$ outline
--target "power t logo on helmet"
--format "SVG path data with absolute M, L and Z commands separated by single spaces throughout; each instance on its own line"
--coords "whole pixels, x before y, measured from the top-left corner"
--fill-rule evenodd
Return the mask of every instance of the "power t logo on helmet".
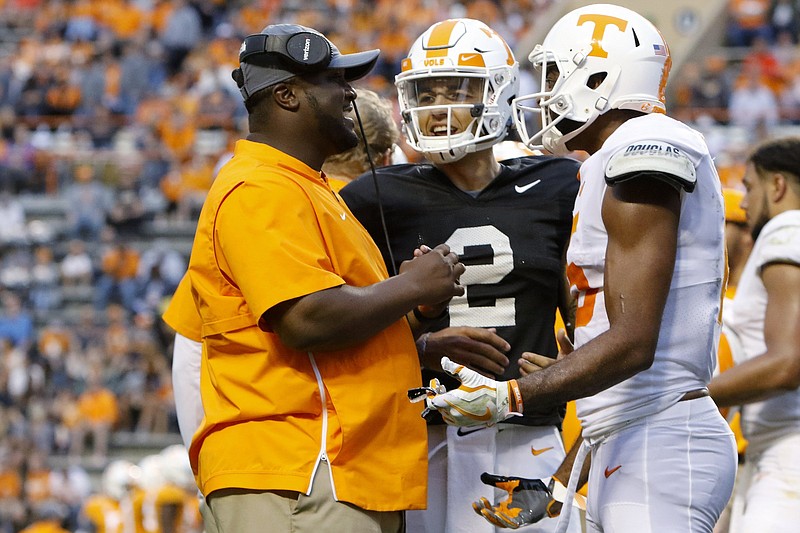
M 513 123 L 511 103 L 518 93 L 519 79 L 519 66 L 506 42 L 493 30 L 480 21 L 469 19 L 450 19 L 434 25 L 416 40 L 402 64 L 402 70 L 395 82 L 406 136 L 410 145 L 435 163 L 449 163 L 459 160 L 466 154 L 487 148 L 503 140 Z
M 520 96 L 514 102 L 514 114 L 519 136 L 530 148 L 544 148 L 556 154 L 568 153 L 566 143 L 588 127 L 600 115 L 612 109 L 626 109 L 649 113 L 666 113 L 664 88 L 672 65 L 668 46 L 655 26 L 642 16 L 626 8 L 608 4 L 596 4 L 574 10 L 556 22 L 541 44 L 535 47 L 528 57 L 541 76 L 541 92 Z

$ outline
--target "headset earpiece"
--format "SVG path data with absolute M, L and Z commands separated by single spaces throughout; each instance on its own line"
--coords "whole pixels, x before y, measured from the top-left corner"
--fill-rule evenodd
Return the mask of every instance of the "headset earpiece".
M 245 79 L 244 81 L 244 76 L 243 72 L 241 68 L 235 68 L 231 74 L 232 78 L 236 83 L 238 88 L 241 89 L 244 85 Z
M 245 38 L 241 48 L 239 57 L 240 63 L 255 55 L 269 54 L 279 56 L 293 68 L 302 71 L 317 71 L 322 70 L 330 64 L 332 53 L 330 43 L 324 36 L 311 32 L 300 32 L 289 35 L 276 35 L 254 34 Z

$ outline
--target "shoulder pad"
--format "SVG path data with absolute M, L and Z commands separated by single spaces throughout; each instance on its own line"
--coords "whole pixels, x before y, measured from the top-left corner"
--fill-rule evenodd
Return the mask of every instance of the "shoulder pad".
M 605 169 L 605 178 L 608 185 L 613 185 L 621 182 L 643 173 L 651 173 L 679 188 L 692 192 L 696 184 L 696 174 L 694 165 L 688 157 L 677 147 L 663 141 L 642 141 L 625 147 L 612 156 Z

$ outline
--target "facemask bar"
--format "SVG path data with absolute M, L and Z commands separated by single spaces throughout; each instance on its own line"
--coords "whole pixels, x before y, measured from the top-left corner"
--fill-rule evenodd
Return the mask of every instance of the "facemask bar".
M 541 141 L 544 134 L 555 128 L 574 108 L 574 101 L 567 95 L 554 96 L 558 89 L 565 83 L 567 78 L 563 77 L 559 62 L 554 53 L 546 51 L 539 43 L 530 54 L 528 58 L 540 75 L 540 92 L 520 96 L 514 100 L 512 105 L 514 118 L 518 134 L 523 143 L 533 150 L 546 148 Z M 547 68 L 550 63 L 555 64 L 559 71 L 559 78 L 551 90 L 547 90 Z M 529 124 L 534 128 L 537 124 L 541 125 L 534 133 L 528 132 Z M 557 109 L 558 113 L 551 111 L 551 107 Z M 529 122 L 531 116 L 535 118 Z
M 396 82 L 403 111 L 404 128 L 409 144 L 416 150 L 424 153 L 441 155 L 444 162 L 457 160 L 467 153 L 477 151 L 479 143 L 493 141 L 498 135 L 498 129 L 505 129 L 505 124 L 499 124 L 501 117 L 499 112 L 494 105 L 487 107 L 486 102 L 493 104 L 507 84 L 513 83 L 509 76 L 495 72 L 487 72 L 483 69 L 478 72 L 461 69 L 444 73 L 428 70 L 403 77 Z M 430 83 L 432 78 L 455 78 L 478 79 L 483 83 L 478 95 L 469 102 L 431 105 L 418 105 L 418 82 Z M 447 135 L 424 135 L 421 117 L 436 112 L 447 114 L 446 121 Z M 459 133 L 449 133 L 454 123 L 453 112 L 459 109 L 468 110 L 472 120 Z M 493 88 L 490 76 L 498 78 L 501 82 L 499 86 Z

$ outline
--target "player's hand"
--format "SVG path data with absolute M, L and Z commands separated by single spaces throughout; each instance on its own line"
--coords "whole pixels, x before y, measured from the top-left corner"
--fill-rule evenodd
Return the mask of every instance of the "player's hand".
M 561 328 L 557 334 L 557 339 L 559 346 L 559 352 L 557 359 L 529 352 L 522 353 L 518 361 L 521 375 L 524 376 L 548 367 L 574 351 L 574 347 L 565 330 Z
M 548 513 L 548 507 L 554 502 L 551 492 L 540 479 L 498 476 L 484 472 L 481 476 L 481 480 L 484 484 L 507 491 L 507 498 L 494 506 L 487 498 L 482 497 L 477 501 L 473 502 L 472 506 L 475 512 L 497 527 L 515 529 L 538 522 Z
M 453 361 L 464 365 L 488 377 L 503 373 L 510 362 L 505 354 L 510 348 L 508 342 L 496 334 L 496 330 L 492 328 L 458 327 L 450 327 L 428 334 L 425 346 L 425 351 L 422 355 L 423 366 L 428 369 L 439 370 L 441 358 L 447 356 Z
M 497 381 L 483 376 L 463 365 L 452 362 L 449 358 L 443 357 L 441 361 L 442 369 L 460 380 L 462 384 L 459 388 L 427 398 L 426 403 L 430 409 L 437 409 L 447 424 L 468 427 L 491 426 L 512 416 L 521 415 L 523 410 L 522 399 L 516 380 L 506 381 Z
M 460 276 L 465 272 L 465 266 L 459 260 L 457 255 L 445 244 L 441 244 L 432 249 L 426 247 L 415 250 L 413 259 L 402 262 L 398 273 L 408 279 L 408 288 L 414 292 L 418 297 L 420 311 L 426 316 L 432 317 L 441 313 L 453 296 L 460 296 L 464 294 L 465 288 L 459 284 Z

